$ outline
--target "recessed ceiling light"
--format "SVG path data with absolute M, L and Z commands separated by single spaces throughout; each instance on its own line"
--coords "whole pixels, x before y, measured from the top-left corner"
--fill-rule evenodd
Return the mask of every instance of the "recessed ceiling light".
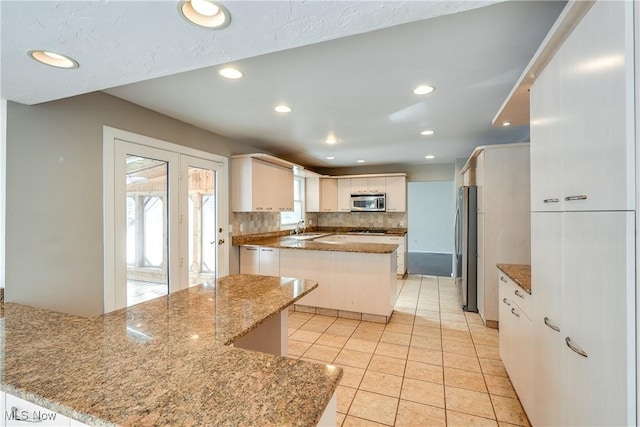
M 336 158 L 333 156 L 329 156 L 325 158 L 328 160 L 333 160 Z
M 367 161 L 360 159 L 362 160 L 357 160 L 357 163 L 364 163 Z
M 32 50 L 26 53 L 33 59 L 41 63 L 55 67 L 60 68 L 71 69 L 78 68 L 79 64 L 73 59 L 67 56 L 60 54 L 48 51 L 42 50 Z
M 426 155 L 425 158 L 428 159 L 433 159 L 436 157 L 433 155 Z
M 274 108 L 274 109 L 276 112 L 283 113 L 288 113 L 292 111 L 293 110 L 289 107 L 285 105 L 279 105 Z
M 435 90 L 435 87 L 427 85 L 421 85 L 414 88 L 412 92 L 417 95 L 423 95 L 431 93 Z
M 326 144 L 333 145 L 338 143 L 339 141 L 338 139 L 332 136 L 328 136 L 324 141 Z
M 424 136 L 434 135 L 432 134 L 436 133 L 432 130 L 425 130 L 420 133 L 420 134 Z
M 504 121 L 502 124 L 503 127 L 507 127 L 511 125 L 511 122 L 507 121 Z
M 197 25 L 209 28 L 220 29 L 229 25 L 230 21 L 230 13 L 221 4 L 208 0 L 183 0 L 179 5 L 179 9 L 184 17 L 191 22 Z
M 239 70 L 235 69 L 236 68 L 226 67 L 228 68 L 223 68 L 218 71 L 218 74 L 223 77 L 229 79 L 239 79 L 243 77 L 243 73 Z

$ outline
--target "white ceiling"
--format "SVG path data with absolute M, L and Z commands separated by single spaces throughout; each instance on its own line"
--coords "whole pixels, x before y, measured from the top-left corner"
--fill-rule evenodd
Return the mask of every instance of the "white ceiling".
M 214 132 L 243 141 L 303 165 L 327 167 L 356 165 L 358 158 L 373 164 L 445 162 L 468 156 L 476 145 L 521 141 L 528 139 L 528 127 L 493 128 L 490 121 L 563 7 L 565 2 L 517 1 L 372 1 L 224 1 L 233 18 L 228 28 L 216 31 L 190 25 L 178 13 L 178 1 L 1 1 L 2 97 L 16 102 L 33 104 L 100 90 Z M 32 49 L 44 49 L 68 54 L 81 64 L 76 70 L 60 70 L 34 63 L 25 53 Z M 237 81 L 225 80 L 216 75 L 220 65 L 230 63 L 243 71 L 246 77 Z M 437 89 L 433 94 L 419 97 L 410 92 L 419 83 L 433 84 Z M 286 102 L 294 111 L 287 115 L 275 113 L 272 106 Z M 321 141 L 332 132 L 341 142 L 329 147 Z M 427 137 L 418 135 L 425 128 L 433 128 L 437 134 Z M 428 153 L 437 156 L 433 161 L 423 159 Z

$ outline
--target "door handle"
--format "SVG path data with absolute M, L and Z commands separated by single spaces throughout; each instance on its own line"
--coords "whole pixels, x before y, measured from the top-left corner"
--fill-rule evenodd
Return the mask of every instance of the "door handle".
M 220 245 L 225 243 L 225 240 L 223 239 L 219 239 L 218 244 Z

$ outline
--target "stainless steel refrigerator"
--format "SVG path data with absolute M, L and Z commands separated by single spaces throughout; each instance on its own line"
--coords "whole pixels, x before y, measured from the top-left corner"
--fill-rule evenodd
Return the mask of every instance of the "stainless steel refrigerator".
M 456 284 L 460 292 L 461 298 L 461 304 L 464 311 L 474 312 L 478 312 L 477 303 L 477 186 L 463 186 L 458 188 L 456 209 L 455 232 L 456 266 Z

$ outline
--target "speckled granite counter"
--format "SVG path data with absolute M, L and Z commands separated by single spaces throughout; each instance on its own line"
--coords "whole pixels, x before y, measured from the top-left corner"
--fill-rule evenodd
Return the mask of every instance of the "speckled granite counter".
M 272 314 L 280 312 L 316 287 L 318 283 L 297 279 L 242 275 L 236 275 L 221 279 L 212 287 L 199 286 L 91 319 L 83 318 L 11 303 L 4 304 L 4 318 L 0 320 L 0 336 L 3 349 L 1 369 L 2 390 L 88 424 L 100 426 L 125 425 L 147 426 L 206 425 L 316 425 L 335 390 L 343 372 L 338 368 L 225 346 L 257 327 Z
M 342 234 L 384 235 L 389 236 L 403 236 L 407 234 L 407 229 L 405 228 L 382 229 L 378 228 L 361 228 L 355 229 L 360 231 L 367 230 L 367 232 L 355 232 L 353 227 L 312 227 L 308 228 L 305 228 L 305 232 L 310 233 Z M 282 231 L 278 231 L 255 234 L 232 236 L 232 245 L 237 246 L 248 244 L 258 241 L 290 237 L 291 231 L 289 230 L 284 230 Z
M 297 249 L 323 251 L 350 252 L 380 254 L 390 254 L 398 248 L 398 245 L 393 244 L 371 243 L 354 243 L 332 242 L 320 242 L 312 240 L 299 240 L 289 237 L 276 237 L 272 238 L 261 238 L 245 242 L 241 245 L 248 246 L 257 246 L 284 249 Z
M 531 294 L 531 266 L 522 264 L 497 264 L 497 267 L 516 283 L 519 286 L 528 293 Z

